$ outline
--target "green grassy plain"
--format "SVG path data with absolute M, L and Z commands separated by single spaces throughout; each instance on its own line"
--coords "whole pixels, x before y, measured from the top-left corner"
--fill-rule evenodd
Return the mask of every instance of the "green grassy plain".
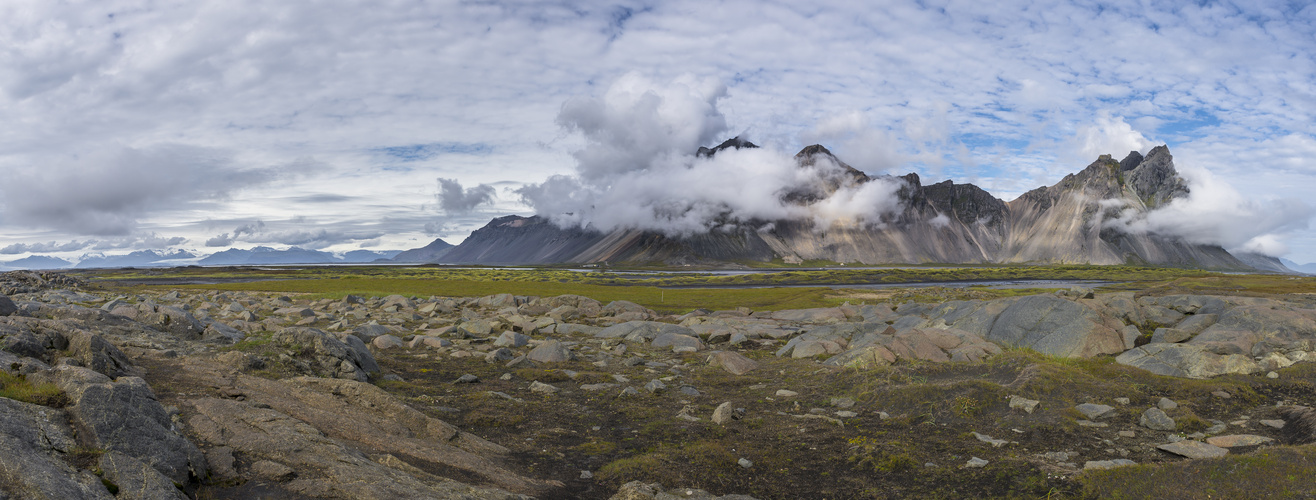
M 770 310 L 835 306 L 845 302 L 917 301 L 928 302 L 976 298 L 983 299 L 1049 292 L 1045 286 L 1024 289 L 934 288 L 937 283 L 974 281 L 1047 280 L 1096 280 L 1109 282 L 1102 290 L 1150 293 L 1205 293 L 1260 294 L 1316 292 L 1316 278 L 1275 275 L 1232 275 L 1191 269 L 1076 265 L 1052 266 L 1002 266 L 785 269 L 775 272 L 723 275 L 706 272 L 673 272 L 672 268 L 610 269 L 582 272 L 561 268 L 509 268 L 424 266 L 354 266 L 182 268 L 159 270 L 106 270 L 81 273 L 105 286 L 133 289 L 198 289 L 308 294 L 321 297 L 405 295 L 414 296 L 482 296 L 500 293 L 539 296 L 578 294 L 602 301 L 627 300 L 660 311 L 683 313 L 697 308 L 730 309 L 742 306 L 757 310 Z M 871 290 L 832 288 L 853 285 L 926 283 L 930 288 Z M 216 280 L 214 284 L 180 284 L 177 280 Z

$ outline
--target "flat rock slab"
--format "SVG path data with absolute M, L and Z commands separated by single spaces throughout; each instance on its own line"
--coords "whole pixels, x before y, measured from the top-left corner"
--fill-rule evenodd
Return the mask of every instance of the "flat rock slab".
M 1030 414 L 1034 412 L 1037 407 L 1041 402 L 1037 400 L 1033 400 L 1014 395 L 1011 395 L 1009 399 L 1009 407 L 1012 409 L 1020 409 Z
M 758 363 L 738 353 L 730 351 L 721 351 L 713 354 L 708 358 L 709 364 L 719 366 L 728 372 L 734 375 L 743 375 L 759 367 Z
M 1116 412 L 1115 408 L 1107 405 L 1094 404 L 1090 403 L 1084 403 L 1073 407 L 1089 420 L 1097 420 L 1114 416 Z
M 1163 444 L 1156 447 L 1159 449 L 1171 453 L 1193 459 L 1212 458 L 1220 457 L 1228 454 L 1228 449 L 1199 441 L 1185 440 L 1180 442 Z
M 1085 462 L 1084 466 L 1084 470 L 1104 470 L 1122 466 L 1136 465 L 1136 462 L 1126 459 L 1121 459 L 1090 461 Z
M 1234 435 L 1216 436 L 1207 438 L 1206 442 L 1211 445 L 1223 448 L 1228 448 L 1254 446 L 1271 443 L 1276 440 L 1263 436 L 1247 434 Z

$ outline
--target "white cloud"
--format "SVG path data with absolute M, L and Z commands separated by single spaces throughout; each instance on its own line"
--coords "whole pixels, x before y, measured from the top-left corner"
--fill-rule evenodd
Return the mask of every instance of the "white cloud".
M 110 148 L 54 155 L 45 164 L 9 162 L 9 179 L 0 185 L 7 220 L 31 227 L 53 227 L 78 234 L 99 235 L 126 235 L 136 230 L 139 219 L 149 212 L 177 210 L 203 202 L 223 199 L 233 191 L 272 180 L 276 175 L 271 169 L 237 167 L 222 151 L 179 145 L 161 145 L 145 149 L 129 148 Z
M 452 214 L 468 213 L 480 205 L 488 205 L 493 203 L 495 199 L 495 188 L 486 184 L 481 184 L 472 188 L 464 189 L 459 181 L 452 179 L 439 178 L 438 181 L 440 190 L 436 197 L 443 211 Z
M 1107 221 L 1105 225 L 1135 234 L 1150 233 L 1180 237 L 1192 243 L 1218 245 L 1230 250 L 1239 250 L 1277 256 L 1287 253 L 1288 249 L 1283 243 L 1283 239 L 1294 232 L 1306 230 L 1314 212 L 1312 206 L 1299 199 L 1261 199 L 1246 197 L 1227 183 L 1203 169 L 1179 167 L 1178 169 L 1189 185 L 1190 192 L 1187 197 L 1176 199 L 1166 205 L 1144 213 L 1136 213 L 1130 209 L 1118 218 Z
M 1109 112 L 1101 111 L 1092 123 L 1080 126 L 1072 144 L 1077 159 L 1095 160 L 1100 154 L 1111 154 L 1117 161 L 1123 158 L 1131 151 L 1146 152 L 1155 144 L 1125 122 L 1124 117 L 1112 116 Z
M 809 168 L 801 167 L 790 153 L 771 148 L 723 149 L 711 158 L 694 155 L 701 145 L 714 145 L 726 126 L 716 103 L 724 89 L 718 84 L 682 76 L 662 85 L 630 73 L 613 84 L 602 99 L 574 98 L 564 106 L 558 123 L 585 136 L 585 148 L 573 154 L 578 160 L 577 176 L 556 176 L 518 190 L 527 204 L 559 224 L 600 229 L 633 228 L 661 231 L 671 235 L 687 235 L 726 225 L 791 218 L 813 218 L 822 228 L 839 223 L 877 223 L 881 215 L 896 209 L 897 182 L 879 180 L 859 185 L 846 182 L 842 167 L 822 158 Z M 806 205 L 788 200 L 794 192 L 820 192 L 835 190 L 831 195 Z

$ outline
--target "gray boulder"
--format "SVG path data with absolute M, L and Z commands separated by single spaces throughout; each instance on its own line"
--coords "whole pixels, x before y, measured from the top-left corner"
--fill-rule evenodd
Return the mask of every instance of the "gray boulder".
M 609 302 L 603 309 L 604 315 L 618 315 L 626 313 L 631 313 L 648 314 L 650 310 L 638 304 L 629 301 L 621 300 Z
M 1224 354 L 1240 354 L 1256 357 L 1293 346 L 1309 348 L 1316 339 L 1316 311 L 1296 307 L 1292 304 L 1274 300 L 1262 300 L 1255 303 L 1231 308 L 1220 314 L 1218 320 L 1192 339 L 1191 343 L 1207 346 L 1216 352 Z
M 651 345 L 656 348 L 671 347 L 688 347 L 697 350 L 701 350 L 705 347 L 702 341 L 698 337 L 685 335 L 668 331 L 657 335 L 652 341 Z
M 521 347 L 527 345 L 531 337 L 510 331 L 504 331 L 493 343 L 493 345 L 499 347 Z
M 1147 324 L 1164 326 L 1175 325 L 1181 321 L 1186 317 L 1183 313 L 1158 305 L 1148 305 L 1143 307 L 1143 315 Z
M 1007 346 L 1029 348 L 1044 354 L 1068 357 L 1088 357 L 1122 352 L 1124 348 L 1122 325 L 1112 324 L 1088 307 L 1053 295 L 1045 294 L 1020 298 L 1004 310 L 996 319 L 985 339 Z
M 0 316 L 9 316 L 18 312 L 18 306 L 8 297 L 0 294 Z
M 526 359 L 540 363 L 556 363 L 569 361 L 574 358 L 571 350 L 562 342 L 554 340 L 550 340 L 542 343 L 526 355 Z
M 32 358 L 52 365 L 60 358 L 68 358 L 83 366 L 112 377 L 136 373 L 126 355 L 105 339 L 84 329 L 90 326 L 76 320 L 64 319 L 44 319 L 21 317 L 0 318 L 0 348 L 26 358 Z
M 1177 343 L 1192 338 L 1193 333 L 1175 328 L 1162 328 L 1156 328 L 1151 337 L 1150 342 L 1154 344 L 1163 343 Z
M 816 308 L 812 309 L 786 310 L 776 311 L 771 313 L 771 318 L 776 320 L 806 323 L 830 323 L 843 322 L 848 320 L 846 314 L 839 308 Z
M 940 327 L 951 327 L 972 333 L 982 337 L 987 336 L 1000 314 L 1016 302 L 1016 298 L 987 301 L 951 301 L 937 306 L 928 313 L 929 326 Z M 892 325 L 899 329 L 903 327 Z
M 394 333 L 394 329 L 384 325 L 374 324 L 368 324 L 366 325 L 362 325 L 353 329 L 354 334 L 364 340 L 370 340 L 379 336 Z
M 125 305 L 114 308 L 110 313 L 129 318 L 163 332 L 169 333 L 183 340 L 199 340 L 203 338 L 205 326 L 187 311 L 173 306 L 161 306 L 149 301 L 144 301 L 135 306 Z
M 1144 411 L 1140 417 L 1139 425 L 1153 430 L 1166 431 L 1172 431 L 1176 429 L 1176 422 L 1170 417 L 1169 417 L 1161 408 L 1150 408 Z
M 0 397 L 0 498 L 24 499 L 28 498 L 113 500 L 114 496 L 109 493 L 96 476 L 85 470 L 76 470 L 60 458 L 73 451 L 77 445 L 71 429 L 63 423 L 65 416 L 62 411 Z
M 83 365 L 95 371 L 110 377 L 115 378 L 135 372 L 128 358 L 123 352 L 100 336 L 83 331 L 74 331 L 69 334 L 68 345 L 68 351 L 69 357 L 76 359 Z
M 1157 448 L 1164 451 L 1192 459 L 1217 458 L 1228 454 L 1228 450 L 1223 448 L 1199 441 L 1188 440 L 1159 445 Z
M 1156 304 L 1183 314 L 1193 315 L 1210 314 L 1218 314 L 1231 306 L 1228 299 L 1219 297 L 1196 295 L 1171 295 L 1155 299 Z
M 692 337 L 698 337 L 693 330 L 682 326 L 665 323 L 649 321 L 629 321 L 605 328 L 594 334 L 595 338 L 622 338 L 626 340 L 639 342 L 652 340 L 662 333 L 670 333 Z
M 114 381 L 82 367 L 60 366 L 50 375 L 57 385 L 68 394 L 72 403 L 67 409 L 72 420 L 94 447 L 122 453 L 145 463 L 174 482 L 184 484 L 206 477 L 207 467 L 204 457 L 196 447 L 179 433 L 145 381 L 137 377 L 121 377 Z
M 119 487 L 115 497 L 120 500 L 188 500 L 189 497 L 176 487 L 173 481 L 142 461 L 117 451 L 110 451 L 103 454 L 98 462 L 105 479 Z
M 206 326 L 203 332 L 203 339 L 223 343 L 233 343 L 242 340 L 246 335 L 242 332 L 222 322 L 210 320 L 206 322 Z
M 1207 378 L 1218 375 L 1230 373 L 1246 374 L 1262 371 L 1263 367 L 1250 357 L 1238 354 L 1220 354 L 1211 350 L 1207 347 L 1190 342 L 1179 344 L 1150 344 L 1129 350 L 1116 357 L 1117 363 L 1140 368 L 1159 375 L 1193 378 Z
M 1087 419 L 1092 420 L 1097 420 L 1115 416 L 1117 412 L 1115 408 L 1107 405 L 1088 403 L 1084 403 L 1075 406 L 1074 408 Z
M 743 375 L 758 368 L 758 363 L 738 353 L 730 351 L 718 351 L 709 356 L 708 363 L 722 368 L 729 373 L 736 375 Z
M 369 374 L 379 372 L 379 366 L 362 340 L 352 335 L 344 335 L 341 339 L 314 328 L 294 327 L 282 329 L 271 336 L 273 342 L 296 350 L 300 357 L 308 358 L 313 371 L 318 375 L 334 378 L 343 378 L 364 381 L 369 380 Z
M 368 405 L 357 405 L 358 392 L 349 386 L 337 385 L 326 396 L 361 413 L 364 417 L 349 413 L 314 411 L 306 404 L 291 406 L 303 410 L 296 415 L 289 415 L 279 401 L 272 401 L 273 408 L 258 408 L 243 402 L 210 398 L 190 400 L 197 412 L 188 423 L 201 440 L 213 446 L 223 446 L 255 463 L 266 462 L 279 467 L 263 467 L 250 473 L 286 468 L 296 472 L 279 486 L 299 498 L 349 498 L 372 499 L 455 498 L 511 500 L 524 497 L 493 488 L 472 487 L 455 481 L 433 481 L 409 462 L 420 461 L 427 467 L 435 465 L 530 493 L 540 485 L 499 467 L 485 457 L 456 448 L 478 438 L 447 433 L 451 426 L 413 413 L 387 420 L 377 418 L 382 408 L 391 410 L 395 406 L 373 398 Z M 369 454 L 348 446 L 368 439 L 358 447 L 369 450 Z M 336 418 L 335 422 L 323 422 L 323 418 Z M 297 396 L 300 391 L 283 389 Z M 408 462 L 399 459 L 399 455 L 408 456 Z

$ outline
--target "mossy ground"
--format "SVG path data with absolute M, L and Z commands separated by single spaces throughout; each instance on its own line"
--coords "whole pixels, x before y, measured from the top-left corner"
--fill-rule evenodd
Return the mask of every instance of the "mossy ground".
M 391 350 L 380 355 L 381 362 L 407 381 L 380 384 L 422 410 L 511 448 L 517 465 L 545 477 L 570 478 L 559 498 L 607 498 L 623 482 L 637 480 L 770 498 L 1091 498 L 1127 491 L 1156 491 L 1157 480 L 1145 479 L 1146 489 L 1121 489 L 1120 484 L 1139 484 L 1122 475 L 1082 473 L 1039 458 L 1040 452 L 1077 451 L 1076 462 L 1116 458 L 1107 448 L 1124 448 L 1143 466 L 1120 474 L 1165 475 L 1185 466 L 1180 459 L 1150 447 L 1164 441 L 1164 435 L 1139 428 L 1138 438 L 1114 438 L 1114 428 L 1137 428 L 1138 414 L 1166 396 L 1181 404 L 1169 413 L 1194 433 L 1205 415 L 1213 417 L 1245 415 L 1276 401 L 1316 401 L 1310 368 L 1296 364 L 1274 380 L 1249 375 L 1194 381 L 1154 376 L 1104 358 L 1081 360 L 1048 357 L 1017 349 L 978 364 L 901 363 L 873 370 L 829 368 L 807 361 L 775 358 L 762 349 L 743 352 L 763 364 L 760 369 L 740 377 L 703 364 L 704 354 L 688 354 L 682 359 L 693 366 L 681 380 L 701 393 L 697 396 L 682 395 L 674 384 L 662 393 L 619 398 L 620 389 L 670 374 L 663 370 L 572 362 L 555 367 L 510 369 L 475 358 L 436 358 L 423 351 Z M 1113 403 L 1119 396 L 1132 399 L 1104 430 L 1079 427 L 1073 405 L 1084 402 Z M 720 426 L 709 421 L 714 408 L 725 400 L 747 411 L 743 418 Z M 854 398 L 856 417 L 841 419 L 843 426 L 810 414 L 836 418 L 832 398 Z M 1042 406 L 1033 415 L 1007 407 L 1011 394 L 1042 400 Z M 581 391 L 579 385 L 611 380 L 614 373 L 631 379 L 627 384 L 597 392 Z M 550 396 L 527 392 L 526 386 L 535 379 L 564 389 Z M 973 438 L 972 431 L 1014 442 L 999 448 Z M 1314 472 L 1316 467 L 1288 464 L 1273 473 Z M 1212 469 L 1222 484 L 1234 480 L 1224 465 Z M 451 383 L 465 372 L 481 377 L 478 384 Z M 963 467 L 972 456 L 991 462 L 981 470 Z M 787 398 L 773 396 L 777 389 L 795 390 L 800 395 Z M 676 415 L 686 409 L 700 421 L 684 421 Z M 1235 396 L 1226 400 L 1210 394 L 1221 389 Z M 736 464 L 740 457 L 755 463 L 748 469 Z M 577 479 L 581 471 L 592 471 L 593 479 Z M 1279 458 L 1253 466 L 1269 468 Z M 495 391 L 521 400 L 508 400 Z
M 52 384 L 34 384 L 28 381 L 25 377 L 12 375 L 0 370 L 0 397 L 12 399 L 28 403 L 59 408 L 69 404 L 69 398 L 59 388 Z

